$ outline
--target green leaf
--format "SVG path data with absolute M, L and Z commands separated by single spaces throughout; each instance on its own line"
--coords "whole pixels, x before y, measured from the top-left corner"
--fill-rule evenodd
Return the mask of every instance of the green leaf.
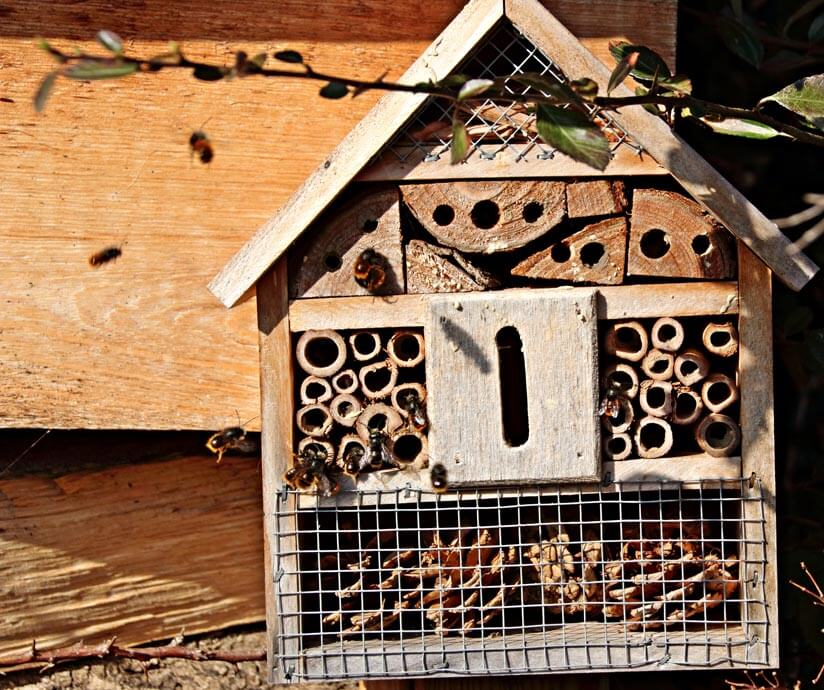
M 686 94 L 691 94 L 692 90 L 691 80 L 685 75 L 676 74 L 670 77 L 659 80 L 659 86 L 669 91 Z
M 470 79 L 463 84 L 457 96 L 458 100 L 464 100 L 476 97 L 486 92 L 494 85 L 494 81 L 486 79 Z
M 463 161 L 467 154 L 471 142 L 469 136 L 466 126 L 463 122 L 456 118 L 452 121 L 452 138 L 450 148 L 450 162 L 452 166 Z
M 824 4 L 824 0 L 808 0 L 788 18 L 783 28 L 782 33 L 783 36 L 788 36 L 789 30 L 798 20 Z
M 320 89 L 319 93 L 321 97 L 329 99 L 341 99 L 348 95 L 349 91 L 347 86 L 339 82 L 330 82 Z
M 781 132 L 766 124 L 753 120 L 748 119 L 726 118 L 722 120 L 716 120 L 705 117 L 694 117 L 699 121 L 710 128 L 714 132 L 720 134 L 760 140 L 765 140 L 773 138 L 777 136 L 789 136 Z M 692 111 L 690 115 L 695 116 Z
M 454 74 L 446 77 L 442 80 L 434 84 L 436 87 L 451 88 L 458 88 L 463 86 L 469 79 L 468 75 L 460 74 Z M 433 85 L 431 81 L 426 83 L 430 86 Z
M 609 143 L 600 128 L 580 112 L 555 106 L 542 104 L 537 108 L 537 132 L 543 141 L 576 160 L 602 171 L 606 168 L 611 158 Z
M 598 96 L 598 84 L 593 79 L 587 78 L 582 78 L 570 82 L 570 86 L 575 93 L 585 100 L 592 101 Z
M 69 67 L 64 71 L 64 75 L 70 79 L 79 80 L 98 80 L 116 78 L 127 76 L 134 73 L 138 70 L 138 65 L 132 62 L 88 60 L 84 60 Z
M 47 52 L 59 62 L 64 64 L 66 61 L 66 57 L 58 50 L 49 44 L 46 40 L 41 38 L 37 40 L 37 46 L 41 49 Z
M 650 103 L 642 104 L 642 108 L 653 115 L 660 116 L 661 112 L 657 104 Z M 645 87 L 638 85 L 635 90 L 635 96 L 644 96 L 648 94 L 650 90 Z
M 759 105 L 768 102 L 775 102 L 794 113 L 801 116 L 812 125 L 824 131 L 824 74 L 819 74 L 802 78 L 760 101 Z
M 790 337 L 798 334 L 807 329 L 813 320 L 813 311 L 806 306 L 802 305 L 797 305 L 788 312 L 783 324 L 783 332 L 785 337 Z
M 99 30 L 96 36 L 97 41 L 106 49 L 118 55 L 120 55 L 123 51 L 123 43 L 121 38 L 113 32 L 106 30 Z
M 824 42 L 824 12 L 815 17 L 808 28 L 808 39 L 810 43 L 817 43 Z
M 274 53 L 274 58 L 283 62 L 295 64 L 303 64 L 303 57 L 299 52 L 292 50 L 285 50 Z
M 609 49 L 615 60 L 619 62 L 634 51 L 640 53 L 630 74 L 635 78 L 650 82 L 657 74 L 659 79 L 670 77 L 671 73 L 663 58 L 655 52 L 645 46 L 635 45 L 625 42 L 610 43 Z
M 619 61 L 611 74 L 607 87 L 607 93 L 608 95 L 629 76 L 636 64 L 640 55 L 640 51 L 633 51 L 628 53 Z
M 252 57 L 248 62 L 254 65 L 260 70 L 265 64 L 267 59 L 267 53 L 259 53 Z
M 764 47 L 747 26 L 731 17 L 725 16 L 718 16 L 718 26 L 721 37 L 726 46 L 734 53 L 749 64 L 755 67 L 759 67 L 764 58 Z
M 46 76 L 42 81 L 34 97 L 34 107 L 37 112 L 42 112 L 51 93 L 55 82 L 58 75 L 58 71 L 53 71 Z

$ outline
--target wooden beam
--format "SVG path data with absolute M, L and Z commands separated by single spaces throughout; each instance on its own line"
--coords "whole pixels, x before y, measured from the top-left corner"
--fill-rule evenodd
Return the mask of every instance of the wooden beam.
M 640 318 L 664 316 L 730 315 L 738 313 L 738 289 L 735 282 L 705 282 L 598 287 L 598 318 L 611 320 L 631 317 Z M 389 297 L 357 297 L 297 300 L 290 302 L 290 327 L 293 332 L 322 329 L 384 328 L 402 326 L 424 326 L 429 295 L 398 295 Z
M 0 582 L 0 608 L 3 612 L 3 624 L 0 628 L 0 656 L 22 653 L 35 638 L 41 650 L 80 642 L 94 643 L 117 635 L 119 644 L 128 645 L 174 636 L 183 629 L 190 634 L 261 620 L 264 614 L 261 547 L 261 500 L 258 462 L 254 459 L 225 457 L 220 465 L 203 456 L 50 477 L 34 476 L 0 481 Z

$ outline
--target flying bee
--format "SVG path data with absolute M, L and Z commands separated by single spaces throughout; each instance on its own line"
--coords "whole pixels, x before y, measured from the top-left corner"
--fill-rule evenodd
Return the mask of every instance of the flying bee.
M 620 414 L 623 406 L 627 400 L 626 393 L 628 386 L 611 377 L 607 379 L 606 389 L 603 397 L 600 402 L 598 413 L 601 416 L 607 416 L 611 418 L 617 418 Z
M 243 454 L 251 454 L 258 451 L 258 443 L 253 439 L 248 436 L 246 430 L 240 425 L 227 427 L 212 435 L 207 441 L 206 448 L 212 452 L 218 455 L 217 462 L 219 465 L 224 454 L 229 450 L 233 450 Z M 253 420 L 249 419 L 246 424 Z
M 360 254 L 354 265 L 353 271 L 355 281 L 362 287 L 366 289 L 370 292 L 374 292 L 381 288 L 384 284 L 386 279 L 386 267 L 387 263 L 385 257 L 369 247 Z
M 89 259 L 89 264 L 95 268 L 116 259 L 122 255 L 122 249 L 118 246 L 110 246 L 92 255 Z
M 424 403 L 423 402 L 416 391 L 413 389 L 403 393 L 400 400 L 400 405 L 407 413 L 413 427 L 419 431 L 423 431 L 427 425 L 427 421 Z
M 189 144 L 192 154 L 198 156 L 199 160 L 204 164 L 210 163 L 214 156 L 214 150 L 211 142 L 205 131 L 199 130 L 192 133 L 189 139 Z
M 444 493 L 448 488 L 448 475 L 446 467 L 441 463 L 435 463 L 430 470 L 430 482 L 434 491 L 438 493 Z

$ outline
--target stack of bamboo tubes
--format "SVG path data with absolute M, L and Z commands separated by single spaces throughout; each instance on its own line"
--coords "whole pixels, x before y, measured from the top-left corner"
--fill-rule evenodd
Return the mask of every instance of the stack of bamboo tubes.
M 601 387 L 603 396 L 600 410 L 604 431 L 602 447 L 607 458 L 617 460 L 636 458 L 656 458 L 702 452 L 715 457 L 731 456 L 739 446 L 737 362 L 738 336 L 735 324 L 731 321 L 720 322 L 699 317 L 677 319 L 665 317 L 652 321 L 631 320 L 607 323 L 603 334 Z

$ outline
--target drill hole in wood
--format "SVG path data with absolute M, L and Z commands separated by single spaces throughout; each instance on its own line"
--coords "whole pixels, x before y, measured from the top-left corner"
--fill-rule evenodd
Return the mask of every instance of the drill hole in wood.
M 341 268 L 342 264 L 342 259 L 337 253 L 331 252 L 326 254 L 324 258 L 324 265 L 328 272 L 336 272 Z
M 478 229 L 490 229 L 496 226 L 500 219 L 500 210 L 497 204 L 490 200 L 481 200 L 475 204 L 471 211 L 470 216 L 473 223 Z
M 524 221 L 528 223 L 535 223 L 542 217 L 544 210 L 543 204 L 536 201 L 531 201 L 525 205 L 522 213 Z
M 440 226 L 444 227 L 449 225 L 454 221 L 455 215 L 454 209 L 450 205 L 441 204 L 434 209 L 432 216 L 434 222 Z
M 374 232 L 378 227 L 378 221 L 375 219 L 366 219 L 362 226 L 362 232 L 366 234 Z
M 560 243 L 553 246 L 550 251 L 551 258 L 557 263 L 564 263 L 571 258 L 571 251 L 568 245 Z
M 640 248 L 643 255 L 651 259 L 659 259 L 665 256 L 670 248 L 670 241 L 667 233 L 662 230 L 654 227 L 643 234 L 640 241 Z
M 708 236 L 704 234 L 700 234 L 693 237 L 691 244 L 692 248 L 697 255 L 703 255 L 712 247 Z
M 582 264 L 588 268 L 592 268 L 601 263 L 605 256 L 605 248 L 600 242 L 590 242 L 583 246 L 580 251 L 580 256 Z

